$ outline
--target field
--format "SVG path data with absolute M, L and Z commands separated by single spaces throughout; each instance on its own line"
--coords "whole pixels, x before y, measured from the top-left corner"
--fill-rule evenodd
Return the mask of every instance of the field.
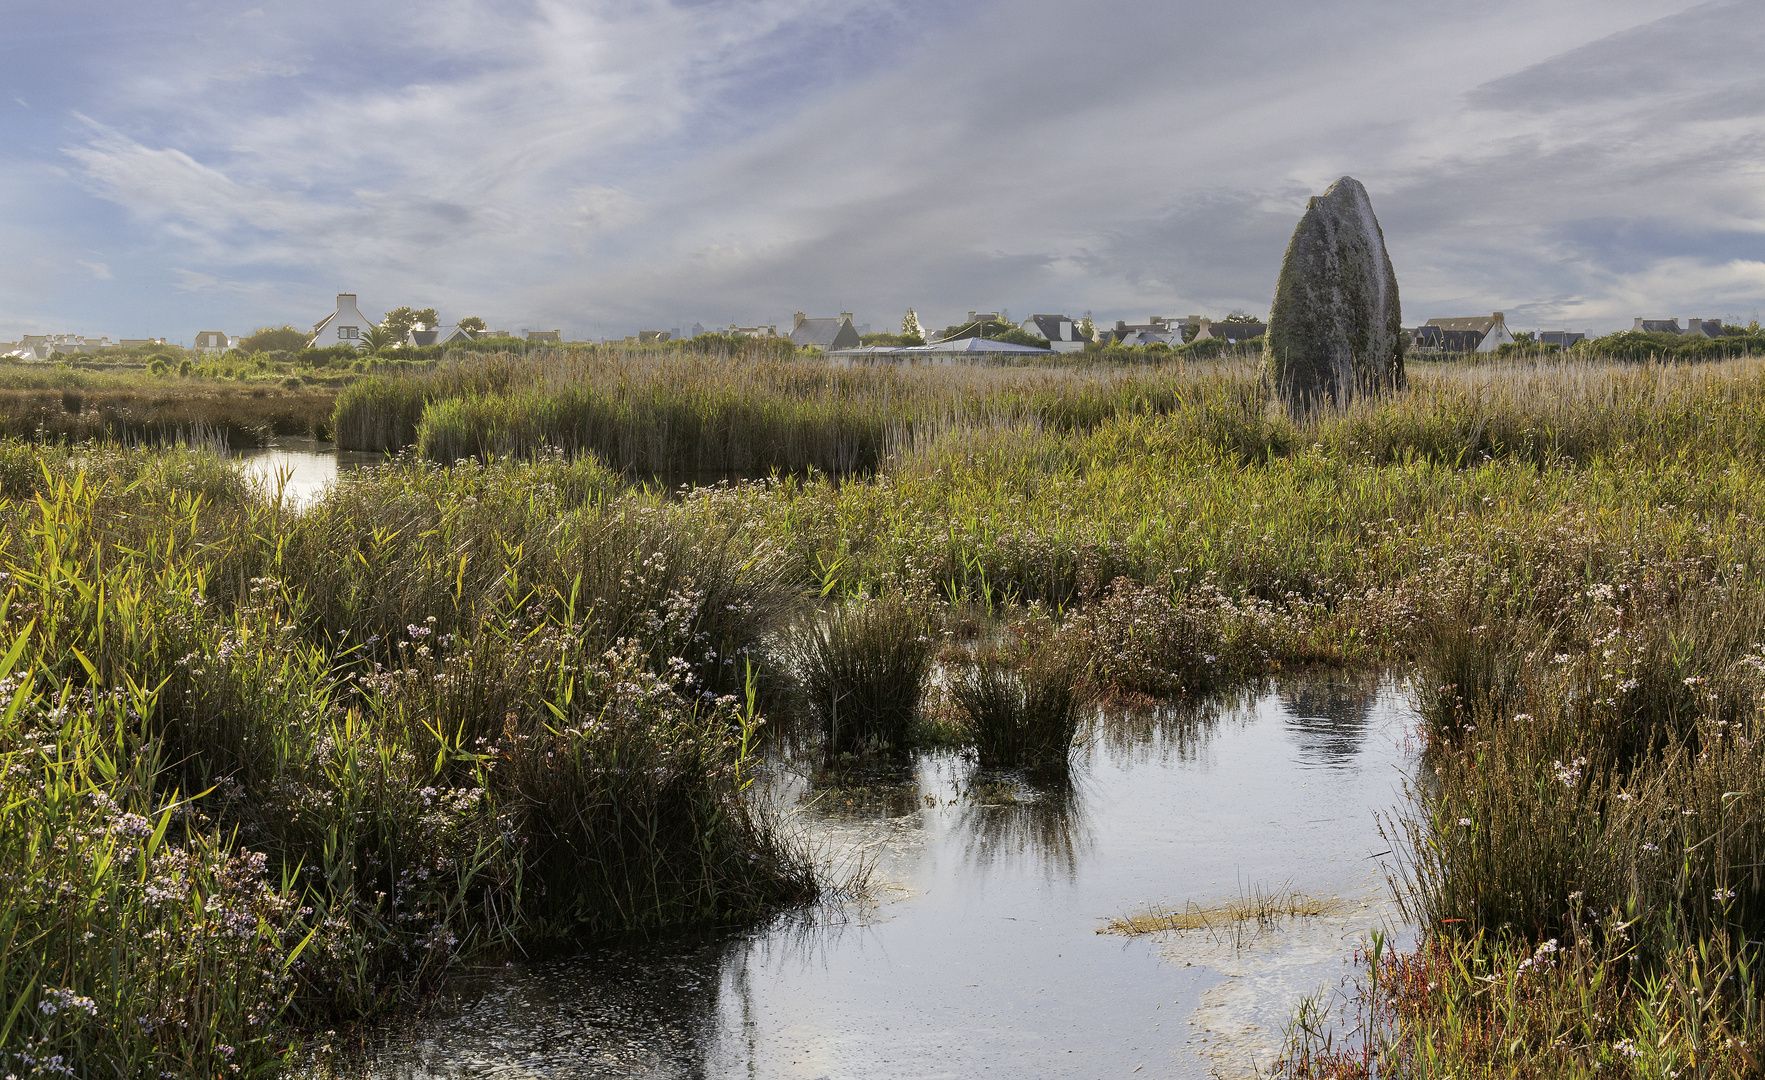
M 1316 417 L 1281 415 L 1245 358 L 1054 368 L 831 368 L 817 360 L 650 350 L 472 357 L 357 378 L 339 389 L 330 423 L 341 445 L 399 453 L 298 513 L 203 451 L 19 440 L 0 445 L 4 829 L 0 829 L 0 1041 L 19 1075 L 54 1058 L 80 1073 L 212 1072 L 273 1066 L 308 1034 L 419 994 L 453 964 L 625 928 L 732 919 L 813 897 L 826 875 L 741 794 L 781 733 L 821 746 L 834 766 L 954 740 L 997 765 L 1057 775 L 1079 702 L 1196 694 L 1295 664 L 1406 665 L 1417 674 L 1425 766 L 1388 830 L 1405 857 L 1404 901 L 1425 934 L 1415 953 L 1368 956 L 1353 1031 L 1331 1031 L 1315 1003 L 1298 1014 L 1285 1069 L 1305 1077 L 1395 1075 L 1739 1075 L 1753 1070 L 1763 1017 L 1753 975 L 1764 918 L 1765 694 L 1765 362 L 1749 358 L 1682 366 L 1597 359 L 1411 365 L 1409 392 Z M 967 671 L 936 709 L 919 693 L 934 662 Z

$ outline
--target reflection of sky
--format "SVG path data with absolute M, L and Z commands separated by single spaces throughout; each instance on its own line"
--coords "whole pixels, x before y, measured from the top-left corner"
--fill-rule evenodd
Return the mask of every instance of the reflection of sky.
M 1037 794 L 944 757 L 922 763 L 908 801 L 866 800 L 846 818 L 842 800 L 804 812 L 824 855 L 863 848 L 875 856 L 877 889 L 869 902 L 787 917 L 757 931 L 685 936 L 591 950 L 585 958 L 511 971 L 454 1019 L 440 1018 L 385 1064 L 388 1076 L 419 1058 L 435 1065 L 402 1075 L 479 1075 L 513 1067 L 548 1076 L 1040 1076 L 1208 1076 L 1216 1063 L 1201 1035 L 1256 1025 L 1257 1033 L 1233 1046 L 1267 1048 L 1297 998 L 1339 978 L 1358 937 L 1387 917 L 1373 813 L 1396 804 L 1407 710 L 1390 684 L 1340 682 L 1320 689 L 1287 686 L 1214 719 L 1202 753 L 1194 729 L 1155 723 L 1136 729 L 1155 752 L 1127 753 L 1093 742 L 1068 792 Z M 1219 941 L 1130 939 L 1096 933 L 1103 920 L 1157 905 L 1175 909 L 1284 888 L 1345 901 L 1337 917 L 1270 933 L 1244 953 Z M 1295 739 L 1295 702 L 1312 702 L 1299 716 L 1331 716 L 1354 732 L 1328 745 L 1346 767 L 1318 768 L 1310 742 Z M 780 788 L 781 806 L 803 806 L 801 779 Z M 986 806 L 964 795 L 986 780 Z M 678 987 L 683 1006 L 659 1006 Z
M 370 315 L 404 303 L 587 337 L 658 327 L 789 322 L 790 312 L 856 310 L 862 323 L 893 324 L 910 305 L 935 327 L 978 307 L 1119 317 L 1266 309 L 1283 248 L 1306 198 L 1344 172 L 1366 181 L 1392 247 L 1409 319 L 1501 309 L 1544 322 L 1615 330 L 1638 314 L 1748 314 L 1765 303 L 1765 264 L 1745 242 L 1765 232 L 1765 199 L 1754 174 L 1765 137 L 1765 27 L 1745 0 L 1566 0 L 1548 5 L 1262 0 L 1232 5 L 1136 0 L 928 3 L 924 0 L 450 1 L 421 7 L 341 3 L 126 5 L 117 0 L 20 0 L 7 6 L 0 164 L 0 336 L 51 330 L 138 336 L 317 322 L 337 291 L 356 291 Z

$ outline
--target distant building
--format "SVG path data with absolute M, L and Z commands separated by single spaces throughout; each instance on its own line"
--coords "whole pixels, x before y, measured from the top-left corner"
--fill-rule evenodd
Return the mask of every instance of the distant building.
M 640 330 L 637 336 L 637 344 L 663 343 L 674 339 L 679 331 L 644 330 Z
M 110 340 L 107 336 L 93 337 L 69 334 L 23 335 L 7 354 L 19 359 L 46 360 L 57 355 L 70 354 L 93 353 L 101 349 L 118 347 L 118 343 Z
M 1146 323 L 1130 324 L 1124 320 L 1117 320 L 1113 328 L 1103 331 L 1101 337 L 1107 344 L 1129 347 L 1162 344 L 1173 346 L 1182 344 L 1182 325 L 1178 320 L 1150 315 Z
M 1714 338 L 1722 336 L 1722 325 L 1720 320 L 1705 320 L 1698 317 L 1689 317 L 1685 329 L 1680 328 L 1677 319 L 1651 320 L 1638 317 L 1634 320 L 1633 331 L 1676 334 L 1680 336 Z
M 695 322 L 691 330 L 691 336 L 696 338 L 710 332 L 700 322 Z
M 1237 344 L 1266 334 L 1267 325 L 1257 321 L 1227 320 L 1216 322 L 1206 318 L 1191 315 L 1185 324 L 1193 327 L 1193 333 L 1185 333 L 1185 339 L 1191 341 L 1217 339 Z
M 1561 348 L 1566 349 L 1579 342 L 1586 339 L 1586 333 L 1566 331 L 1538 331 L 1537 340 L 1541 345 L 1555 345 Z
M 1495 312 L 1490 316 L 1431 319 L 1412 333 L 1412 350 L 1419 352 L 1452 353 L 1493 352 L 1502 345 L 1512 343 L 1514 339 L 1505 324 L 1505 315 L 1501 312 Z
M 308 347 L 321 348 L 343 344 L 354 347 L 376 325 L 359 311 L 356 294 L 338 294 L 336 300 L 336 310 L 316 325 L 308 342 Z
M 166 344 L 166 339 L 162 337 L 160 338 L 134 339 L 120 339 L 118 343 L 119 347 L 126 348 L 134 348 L 157 344 L 162 345 Z
M 853 324 L 853 312 L 842 312 L 837 318 L 809 318 L 801 310 L 793 315 L 793 329 L 789 339 L 799 347 L 812 346 L 826 351 L 859 347 L 862 343 L 860 336 Z
M 416 347 L 431 345 L 445 345 L 457 342 L 476 340 L 473 332 L 454 324 L 445 328 L 429 329 L 411 329 L 402 343 L 407 346 Z
M 1021 331 L 1047 342 L 1051 350 L 1062 353 L 1081 352 L 1086 343 L 1073 319 L 1064 315 L 1033 315 L 1019 324 Z
M 552 330 L 524 330 L 524 337 L 527 342 L 561 343 L 561 330 L 556 329 Z
M 779 337 L 776 324 L 746 327 L 732 324 L 723 332 L 730 336 L 757 337 Z
M 208 355 L 217 355 L 226 351 L 232 345 L 231 340 L 226 333 L 217 331 L 202 331 L 197 334 L 192 347 L 195 351 Z

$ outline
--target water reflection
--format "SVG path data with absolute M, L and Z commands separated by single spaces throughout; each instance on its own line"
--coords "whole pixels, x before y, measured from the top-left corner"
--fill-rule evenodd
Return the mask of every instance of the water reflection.
M 1223 724 L 1242 723 L 1253 714 L 1258 697 L 1268 692 L 1268 685 L 1259 682 L 1240 685 L 1215 694 L 1190 696 L 1166 701 L 1135 703 L 1111 703 L 1100 708 L 1094 720 L 1095 735 L 1080 752 L 1080 761 L 1086 761 L 1088 753 L 1100 749 L 1117 763 L 1195 763 L 1202 759 L 1210 742 L 1220 733 Z
M 829 905 L 739 932 L 695 933 L 608 944 L 567 960 L 527 965 L 464 985 L 456 1002 L 377 1051 L 367 1072 L 384 1077 L 789 1077 L 1001 1074 L 1060 1077 L 1241 1075 L 1266 1058 L 1294 1001 L 1337 978 L 1360 933 L 1388 917 L 1374 813 L 1395 804 L 1410 715 L 1393 683 L 1329 676 L 1278 683 L 1208 700 L 1099 714 L 1090 726 L 1068 785 L 1039 785 L 1018 774 L 977 771 L 970 756 L 947 752 L 918 757 L 910 766 L 834 774 L 775 760 L 766 789 L 823 855 L 871 860 L 875 890 L 861 903 Z M 1102 922 L 1154 904 L 1176 909 L 1278 885 L 1343 901 L 1335 923 L 1268 935 L 1252 957 L 1219 955 L 1191 943 L 1098 935 Z
M 232 458 L 239 463 L 242 472 L 272 495 L 280 490 L 285 500 L 295 505 L 307 504 L 317 499 L 342 475 L 360 467 L 384 464 L 387 458 L 379 454 L 335 450 L 333 444 L 312 439 L 285 437 L 272 446 L 231 451 Z
M 952 827 L 964 836 L 964 859 L 983 871 L 1002 861 L 1009 863 L 1033 862 L 1040 865 L 1046 875 L 1076 879 L 1082 857 L 1092 848 L 1094 839 L 1083 812 L 1084 802 L 1078 789 L 1084 778 L 1038 788 L 1014 781 L 997 782 L 993 793 L 976 796 L 973 790 L 960 806 Z
M 1301 763 L 1326 767 L 1344 767 L 1358 756 L 1373 713 L 1378 679 L 1373 676 L 1334 672 L 1317 674 L 1310 679 L 1284 684 L 1278 694 L 1288 717 L 1287 726 L 1294 739 Z

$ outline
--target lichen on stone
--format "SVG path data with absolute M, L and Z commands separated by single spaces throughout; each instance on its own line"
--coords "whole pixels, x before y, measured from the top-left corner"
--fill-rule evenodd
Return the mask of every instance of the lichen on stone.
M 1404 387 L 1400 307 L 1396 277 L 1365 187 L 1346 175 L 1310 201 L 1284 256 L 1265 341 L 1262 371 L 1288 408 L 1307 409 L 1327 404 L 1344 405 L 1359 395 Z

